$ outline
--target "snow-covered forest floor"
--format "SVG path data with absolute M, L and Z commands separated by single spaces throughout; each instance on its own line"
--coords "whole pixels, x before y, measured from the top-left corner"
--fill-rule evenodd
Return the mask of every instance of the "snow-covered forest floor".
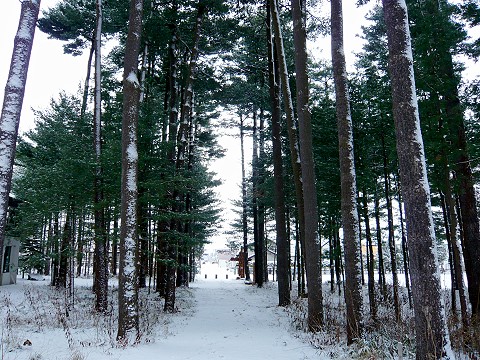
M 165 314 L 162 310 L 163 301 L 153 292 L 143 289 L 140 295 L 141 300 L 140 309 L 142 336 L 140 344 L 119 348 L 115 342 L 116 330 L 116 308 L 117 288 L 115 279 L 111 279 L 109 298 L 110 302 L 110 315 L 101 317 L 92 311 L 94 298 L 91 289 L 91 279 L 75 279 L 74 303 L 69 305 L 64 291 L 58 291 L 49 286 L 49 278 L 42 281 L 31 281 L 19 279 L 17 284 L 2 287 L 0 292 L 1 326 L 1 360 L 41 360 L 166 359 L 254 359 L 375 359 L 414 358 L 413 315 L 406 300 L 403 310 L 404 325 L 401 329 L 395 325 L 392 308 L 383 304 L 379 306 L 380 325 L 377 331 L 368 330 L 368 335 L 356 345 L 347 347 L 344 332 L 344 304 L 337 292 L 332 294 L 325 286 L 324 297 L 326 324 L 324 331 L 313 335 L 304 331 L 306 324 L 306 299 L 296 299 L 289 308 L 278 308 L 276 283 L 269 282 L 264 288 L 245 285 L 242 280 L 235 280 L 232 273 L 226 280 L 226 275 L 219 270 L 208 273 L 206 280 L 203 273 L 198 276 L 198 280 L 188 288 L 180 288 L 177 293 L 177 313 Z M 366 327 L 373 326 L 367 322 Z

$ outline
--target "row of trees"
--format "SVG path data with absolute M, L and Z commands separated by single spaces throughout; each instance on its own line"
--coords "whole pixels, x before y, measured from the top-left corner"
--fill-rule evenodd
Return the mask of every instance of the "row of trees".
M 366 265 L 371 320 L 378 322 L 375 267 L 379 272 L 378 289 L 386 296 L 384 249 L 393 278 L 393 300 L 396 322 L 402 321 L 398 268 L 403 268 L 416 313 L 417 358 L 442 358 L 450 354 L 440 287 L 436 246 L 445 233 L 454 288 L 459 290 L 462 319 L 465 329 L 474 325 L 479 308 L 479 228 L 469 155 L 477 150 L 466 141 L 477 133 L 464 116 L 465 106 L 470 106 L 472 119 L 477 116 L 476 87 L 472 84 L 468 98 L 461 99 L 460 69 L 453 59 L 458 52 L 476 56 L 476 43 L 469 44 L 461 20 L 476 25 L 479 11 L 473 2 L 457 6 L 435 0 L 409 4 L 409 22 L 405 2 L 387 0 L 370 14 L 371 26 L 364 29 L 365 45 L 352 74 L 347 77 L 343 45 L 342 2 L 331 0 L 332 67 L 322 63 L 307 65 L 306 34 L 321 30 L 322 21 L 307 21 L 306 1 L 292 0 L 288 11 L 276 0 L 262 2 L 170 1 L 165 4 L 137 0 L 129 2 L 64 0 L 45 12 L 38 26 L 52 37 L 66 41 L 65 51 L 74 55 L 89 47 L 90 53 L 86 82 L 81 96 L 60 95 L 49 110 L 38 112 L 36 128 L 20 139 L 17 154 L 18 175 L 14 183 L 14 193 L 21 201 L 15 230 L 23 238 L 29 266 L 52 271 L 52 282 L 59 287 L 69 287 L 69 275 L 87 273 L 92 260 L 97 311 L 106 311 L 108 271 L 119 276 L 119 342 L 130 342 L 138 336 L 138 290 L 153 278 L 156 291 L 165 298 L 165 311 L 175 310 L 175 287 L 193 281 L 195 261 L 219 216 L 213 193 L 215 181 L 207 169 L 209 160 L 220 155 L 210 121 L 222 107 L 237 113 L 241 135 L 250 130 L 254 139 L 251 182 L 244 174 L 242 189 L 242 243 L 247 257 L 249 231 L 252 235 L 256 260 L 255 279 L 260 287 L 267 278 L 264 260 L 270 220 L 274 220 L 278 270 L 279 305 L 290 304 L 290 237 L 296 238 L 295 257 L 300 297 L 308 293 L 308 326 L 311 331 L 320 331 L 324 324 L 322 285 L 322 256 L 329 257 L 332 292 L 335 278 L 339 285 L 344 267 L 348 344 L 362 336 L 366 319 L 361 293 Z M 394 196 L 398 202 L 402 267 L 398 265 L 393 206 Z M 100 35 L 117 38 L 119 44 L 102 63 Z M 95 58 L 94 107 L 90 114 L 89 70 Z M 443 226 L 434 225 L 430 199 L 443 210 Z M 382 239 L 382 203 L 386 208 L 387 248 Z M 375 218 L 377 249 L 375 253 L 370 218 Z M 469 312 L 463 274 L 462 252 L 468 283 Z M 123 83 L 115 77 L 123 67 Z M 328 251 L 322 252 L 324 241 L 328 240 Z M 343 247 L 338 235 L 343 228 Z M 249 215 L 254 228 L 247 228 Z

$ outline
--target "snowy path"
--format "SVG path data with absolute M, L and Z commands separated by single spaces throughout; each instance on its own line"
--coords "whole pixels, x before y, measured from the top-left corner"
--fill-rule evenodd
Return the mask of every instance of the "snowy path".
M 225 281 L 213 281 L 200 281 L 191 285 L 195 295 L 196 311 L 192 318 L 188 319 L 184 327 L 179 329 L 177 334 L 157 343 L 161 352 L 170 356 L 162 356 L 162 359 L 246 359 L 286 359 L 290 360 L 299 359 L 316 359 L 320 357 L 312 347 L 292 337 L 288 332 L 288 319 L 279 316 L 282 310 L 275 307 L 274 289 L 258 289 L 254 287 L 248 286 L 237 280 Z
M 179 290 L 177 302 L 180 312 L 167 315 L 159 312 L 160 320 L 151 333 L 145 334 L 143 340 L 139 345 L 122 348 L 112 347 L 106 332 L 112 332 L 111 336 L 115 336 L 115 327 L 101 321 L 92 327 L 87 317 L 85 324 L 80 318 L 83 311 L 87 311 L 91 300 L 91 279 L 78 280 L 77 285 L 82 287 L 78 292 L 77 313 L 72 312 L 68 333 L 72 343 L 68 344 L 65 331 L 57 326 L 45 325 L 57 322 L 55 318 L 47 322 L 48 315 L 55 312 L 49 304 L 52 293 L 47 281 L 31 283 L 22 280 L 16 285 L 2 289 L 3 304 L 9 298 L 9 321 L 2 326 L 2 343 L 9 344 L 9 349 L 0 346 L 0 358 L 6 360 L 192 360 L 218 360 L 222 359 L 237 360 L 306 360 L 322 358 L 314 348 L 296 338 L 289 332 L 290 320 L 284 309 L 277 306 L 277 292 L 275 283 L 268 283 L 265 288 L 247 285 L 241 280 L 225 280 L 225 274 L 218 270 L 208 275 L 208 280 L 202 279 L 190 284 L 190 288 Z M 32 345 L 21 345 L 28 338 Z M 219 280 L 214 278 L 218 272 Z M 229 274 L 230 279 L 235 275 Z

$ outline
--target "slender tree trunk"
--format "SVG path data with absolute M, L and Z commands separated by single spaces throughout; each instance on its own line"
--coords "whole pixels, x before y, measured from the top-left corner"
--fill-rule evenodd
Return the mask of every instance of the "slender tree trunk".
M 164 297 L 166 292 L 166 267 L 165 263 L 166 255 L 166 242 L 165 235 L 168 227 L 165 221 L 160 221 L 157 227 L 158 228 L 156 244 L 156 274 L 156 292 L 158 292 L 161 297 Z
M 53 227 L 51 234 L 52 248 L 53 252 L 52 267 L 51 286 L 55 286 L 58 280 L 59 272 L 60 251 L 59 253 L 60 245 L 60 241 L 59 220 L 60 214 L 56 213 L 58 214 L 54 214 Z
M 10 192 L 13 169 L 13 165 L 21 113 L 30 58 L 40 5 L 40 0 L 21 1 L 21 11 L 18 28 L 15 38 L 9 73 L 4 93 L 4 98 L 2 110 L 0 118 L 0 249 L 3 249 L 6 228 L 8 201 Z
M 303 188 L 303 203 L 305 227 L 305 245 L 306 253 L 310 255 L 307 261 L 307 281 L 309 296 L 309 327 L 311 331 L 319 331 L 323 323 L 323 297 L 322 290 L 321 243 L 318 228 L 318 213 L 314 158 L 313 154 L 311 116 L 309 105 L 309 86 L 307 68 L 306 0 L 291 0 L 292 7 L 293 29 L 295 53 L 295 58 L 297 111 L 299 127 L 301 170 L 301 176 Z
M 300 229 L 300 238 L 303 242 L 306 258 L 306 270 L 308 293 L 308 325 L 310 331 L 318 331 L 323 323 L 323 309 L 320 248 L 317 225 L 317 218 L 315 202 L 316 196 L 314 181 L 308 184 L 313 178 L 313 157 L 307 143 L 304 143 L 307 147 L 300 151 L 308 157 L 300 161 L 300 156 L 293 113 L 293 107 L 291 93 L 288 78 L 288 74 L 278 11 L 277 0 L 272 0 L 270 4 L 271 6 L 272 20 L 275 36 L 276 51 L 278 55 L 281 83 L 282 87 L 289 138 L 292 166 L 294 175 L 297 204 Z M 304 199 L 304 185 L 308 186 L 306 195 L 315 199 L 315 200 L 310 199 L 308 207 L 308 233 L 307 235 L 306 218 Z M 302 133 L 307 138 L 311 131 L 306 123 L 304 118 Z M 308 169 L 307 178 L 307 182 L 302 184 L 302 168 Z M 302 75 L 306 77 L 306 73 Z
M 95 41 L 92 41 L 91 44 L 89 55 L 87 63 L 87 73 L 85 79 L 83 93 L 82 99 L 81 114 L 81 118 L 84 119 L 88 102 L 89 85 L 91 73 L 91 69 L 96 46 Z
M 108 267 L 106 246 L 105 211 L 103 203 L 103 186 L 102 182 L 103 172 L 101 161 L 102 153 L 101 124 L 101 46 L 102 24 L 103 19 L 102 14 L 102 0 L 96 0 L 96 21 L 97 19 L 95 34 L 95 81 L 94 104 L 94 141 L 95 161 L 94 194 L 94 220 L 95 226 L 94 230 L 95 234 L 94 266 L 95 270 L 94 276 L 95 310 L 99 312 L 105 312 L 107 309 L 108 277 Z
M 463 323 L 465 329 L 467 329 L 469 321 L 468 317 L 467 302 L 465 294 L 465 287 L 463 278 L 464 268 L 461 259 L 461 252 L 457 236 L 457 221 L 455 205 L 455 201 L 451 189 L 448 169 L 446 166 L 444 173 L 446 177 L 445 182 L 446 187 L 445 192 L 445 200 L 447 212 L 449 220 L 450 239 L 454 269 L 454 274 L 456 287 L 455 288 L 459 293 L 459 298 L 460 302 L 462 323 Z
M 246 185 L 245 162 L 244 137 L 244 118 L 242 114 L 240 114 L 240 134 L 241 156 L 242 185 L 242 219 L 243 241 L 243 248 L 244 264 L 245 280 L 250 282 L 250 273 L 248 261 L 248 238 L 247 215 L 247 190 Z
M 410 309 L 412 309 L 413 305 L 410 280 L 410 270 L 408 252 L 408 244 L 405 230 L 403 212 L 403 205 L 401 193 L 401 189 L 400 182 L 398 178 L 398 174 L 397 172 L 396 181 L 396 185 L 398 197 L 398 202 L 400 222 L 401 229 L 402 243 L 402 249 L 404 270 L 405 280 L 407 291 Z
M 387 156 L 384 137 L 382 133 L 381 137 L 383 160 L 384 189 L 387 210 L 388 232 L 388 240 L 390 256 L 391 268 L 393 283 L 393 298 L 395 314 L 397 323 L 400 324 L 401 320 L 401 307 L 399 297 L 399 289 L 396 256 L 396 249 L 394 233 L 393 215 L 390 191 L 390 180 L 387 168 Z
M 463 110 L 459 98 L 459 77 L 455 73 L 453 57 L 448 49 L 445 54 L 441 54 L 444 59 L 440 64 L 440 72 L 445 78 L 442 94 L 445 100 L 445 113 L 452 143 L 451 148 L 454 155 L 454 165 L 455 173 L 459 183 L 458 194 L 461 211 L 464 250 L 463 254 L 468 285 L 469 298 L 472 310 L 472 316 L 478 321 L 480 317 L 480 226 L 473 177 L 468 149 Z M 446 36 L 442 28 L 433 34 L 441 40 L 441 36 Z M 439 3 L 435 1 L 435 11 L 440 12 Z
M 330 277 L 330 292 L 334 294 L 335 288 L 335 250 L 334 241 L 333 230 L 332 226 L 330 226 L 329 231 L 329 257 Z
M 84 256 L 84 241 L 85 243 L 84 236 L 84 235 L 85 213 L 84 215 L 84 213 L 80 216 L 78 225 L 77 244 L 77 250 L 76 259 L 77 265 L 76 272 L 76 276 L 79 277 L 81 276 L 82 265 Z
M 294 180 L 295 196 L 297 207 L 297 214 L 302 256 L 306 263 L 307 271 L 307 277 L 312 276 L 311 282 L 315 283 L 314 276 L 318 276 L 318 272 L 311 271 L 311 275 L 308 275 L 308 263 L 305 239 L 305 219 L 301 165 L 297 133 L 297 129 L 295 124 L 294 113 L 292 98 L 288 77 L 288 72 L 279 15 L 278 11 L 277 0 L 270 0 L 270 6 L 274 43 L 275 55 L 279 69 L 279 74 L 278 81 L 280 84 L 283 95 L 287 129 L 289 141 L 290 158 Z M 322 310 L 317 301 L 316 305 L 310 305 L 311 316 L 315 317 L 319 317 Z M 312 259 L 312 268 L 321 266 Z M 311 256 L 319 256 L 319 250 L 312 252 Z
M 389 54 L 389 67 L 392 86 L 393 111 L 397 137 L 397 147 L 407 226 L 411 267 L 412 291 L 414 303 L 416 340 L 416 359 L 431 359 L 454 358 L 447 334 L 438 268 L 434 228 L 431 209 L 430 192 L 427 176 L 423 143 L 420 127 L 413 68 L 413 62 L 406 4 L 404 0 L 383 0 L 384 14 L 387 31 Z
M 123 85 L 123 95 L 122 145 L 121 218 L 120 253 L 119 270 L 119 314 L 117 338 L 118 342 L 124 344 L 139 340 L 138 303 L 138 286 L 136 261 L 137 257 L 136 250 L 138 239 L 137 229 L 138 225 L 137 213 L 138 203 L 138 167 L 137 134 L 139 107 L 140 86 L 137 75 L 138 71 L 138 60 L 142 27 L 143 0 L 131 0 L 130 5 L 129 26 L 125 50 Z
M 359 248 L 360 268 L 361 282 L 362 288 L 365 284 L 364 267 L 363 255 L 362 250 L 362 237 L 361 216 L 361 210 L 359 205 L 357 203 L 357 217 L 359 220 L 359 233 L 358 231 L 359 239 L 358 237 L 359 244 Z M 359 195 L 357 191 L 356 197 L 359 198 Z
M 377 305 L 375 295 L 374 263 L 372 239 L 369 220 L 368 202 L 366 190 L 364 188 L 363 193 L 363 213 L 365 224 L 365 231 L 368 253 L 367 258 L 368 262 L 367 266 L 368 278 L 368 289 L 370 308 L 370 313 L 375 324 L 378 320 L 377 315 Z
M 183 172 L 185 161 L 187 154 L 188 131 L 192 124 L 193 94 L 193 86 L 195 82 L 197 70 L 197 64 L 203 19 L 207 11 L 207 7 L 204 1 L 199 1 L 197 5 L 197 13 L 194 32 L 193 46 L 190 53 L 190 60 L 187 75 L 181 110 L 179 128 L 177 136 L 177 153 L 175 165 L 175 170 L 177 175 Z M 175 241 L 169 243 L 169 249 L 168 253 L 169 261 L 167 272 L 167 284 L 164 310 L 170 313 L 174 311 L 176 283 L 176 270 L 178 263 L 178 250 L 183 251 L 185 247 L 183 243 L 179 243 Z M 173 193 L 173 213 L 177 214 L 181 212 L 179 199 L 184 198 L 180 192 L 179 187 L 175 185 Z M 183 232 L 182 226 L 180 220 L 174 219 L 171 226 L 179 232 Z M 180 254 L 184 260 L 184 253 Z
M 335 260 L 335 274 L 337 287 L 338 291 L 338 295 L 341 296 L 342 292 L 343 283 L 342 280 L 342 272 L 343 272 L 341 263 L 342 253 L 339 235 L 339 230 L 335 221 L 334 234 L 334 246 Z
M 262 287 L 264 282 L 263 256 L 261 243 L 263 243 L 263 239 L 259 237 L 260 230 L 259 232 L 258 193 L 259 189 L 258 182 L 259 177 L 258 172 L 259 163 L 258 158 L 258 140 L 257 117 L 257 111 L 254 106 L 253 116 L 252 141 L 253 144 L 252 149 L 253 150 L 252 157 L 252 204 L 253 226 L 255 261 L 255 282 L 258 287 Z
M 271 14 L 269 0 L 267 0 L 267 35 L 268 57 L 269 81 L 270 96 L 272 120 L 271 126 L 273 155 L 274 177 L 274 197 L 276 238 L 278 275 L 277 273 L 278 286 L 279 306 L 286 306 L 290 304 L 289 273 L 289 263 L 288 254 L 289 242 L 286 231 L 286 215 L 283 172 L 283 167 L 281 143 L 281 126 L 280 119 L 281 115 L 280 102 L 279 74 L 278 63 L 275 56 L 274 45 L 272 41 Z
M 164 220 L 159 223 L 159 232 L 157 236 L 157 283 L 156 290 L 161 296 L 165 297 L 164 311 L 173 312 L 174 310 L 176 273 L 176 240 L 169 237 L 169 233 L 175 229 L 175 225 L 172 221 Z M 172 2 L 173 19 L 170 27 L 171 31 L 171 38 L 168 50 L 168 59 L 169 73 L 167 77 L 168 81 L 168 145 L 167 157 L 169 161 L 171 173 L 175 172 L 175 152 L 177 137 L 178 123 L 178 98 L 177 63 L 177 44 L 178 40 L 176 19 L 177 13 L 177 1 Z M 173 210 L 175 206 L 175 190 L 167 189 L 167 197 L 170 202 Z
M 72 210 L 68 209 L 66 213 L 65 221 L 64 225 L 64 229 L 62 233 L 59 252 L 58 269 L 58 275 L 55 282 L 55 286 L 58 288 L 66 289 L 67 283 L 68 266 L 70 254 L 70 248 L 72 233 L 72 225 L 71 227 L 72 219 Z
M 376 233 L 378 253 L 378 267 L 379 279 L 378 281 L 381 292 L 384 299 L 386 298 L 387 288 L 386 289 L 385 269 L 383 255 L 383 249 L 381 229 L 380 214 L 379 200 L 377 190 L 375 190 L 374 199 L 375 212 L 376 226 Z
M 111 271 L 113 275 L 117 275 L 118 252 L 119 233 L 118 224 L 118 219 L 117 215 L 114 215 L 113 228 L 114 234 L 113 232 L 112 249 L 112 256 Z
M 358 241 L 359 237 L 359 225 L 356 195 L 356 178 L 354 160 L 353 137 L 353 129 L 350 110 L 343 40 L 343 13 L 341 0 L 331 0 L 331 27 L 332 49 L 332 60 L 336 98 L 337 123 L 339 142 L 339 149 L 341 184 L 341 202 L 345 260 L 345 295 L 347 314 L 347 343 L 351 344 L 361 336 L 363 324 L 361 281 L 360 254 Z
M 264 189 L 265 173 L 264 164 L 266 159 L 265 148 L 265 140 L 264 135 L 265 125 L 265 118 L 264 109 L 262 108 L 260 113 L 259 136 L 259 153 L 258 176 L 258 188 L 257 192 L 258 208 L 258 224 L 260 253 L 263 260 L 262 269 L 264 282 L 268 282 L 267 254 L 266 250 L 265 225 L 265 194 Z M 288 266 L 289 270 L 290 266 Z M 288 228 L 287 233 L 288 235 Z
M 440 196 L 440 202 L 442 210 L 443 219 L 445 231 L 445 236 L 447 244 L 448 254 L 448 261 L 450 269 L 451 285 L 451 310 L 455 317 L 456 315 L 457 306 L 456 301 L 456 292 L 457 286 L 455 272 L 456 271 L 453 260 L 453 254 L 451 238 L 450 229 L 449 215 L 447 210 L 447 206 L 444 193 L 439 190 Z

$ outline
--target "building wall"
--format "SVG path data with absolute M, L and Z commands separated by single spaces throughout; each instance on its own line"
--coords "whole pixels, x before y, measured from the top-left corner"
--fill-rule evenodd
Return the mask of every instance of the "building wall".
M 0 270 L 1 272 L 0 281 L 0 285 L 4 285 L 15 284 L 17 276 L 18 270 L 18 265 L 20 242 L 15 239 L 10 237 L 6 237 L 2 253 L 1 262 L 1 266 Z M 9 261 L 8 265 L 4 263 L 5 257 L 5 251 L 10 245 L 10 252 Z

